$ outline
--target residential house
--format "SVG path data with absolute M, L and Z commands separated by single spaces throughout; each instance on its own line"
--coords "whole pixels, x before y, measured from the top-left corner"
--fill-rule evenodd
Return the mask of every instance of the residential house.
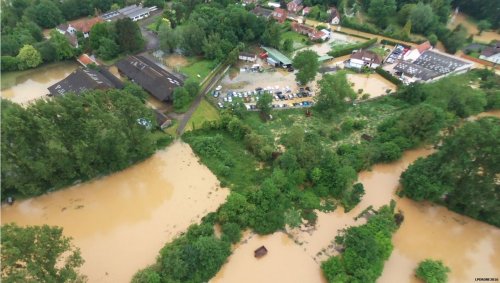
M 339 25 L 340 23 L 340 14 L 336 8 L 334 7 L 332 7 L 327 11 L 329 15 L 329 19 L 328 22 L 333 25 Z
M 272 14 L 272 17 L 277 21 L 280 23 L 284 23 L 287 18 L 288 14 L 289 13 L 285 10 L 280 8 L 275 8 Z
M 489 46 L 483 49 L 479 58 L 484 60 L 492 62 L 496 64 L 500 64 L 500 41 L 496 41 L 492 46 Z
M 432 49 L 432 46 L 429 41 L 427 41 L 406 52 L 403 56 L 403 60 L 406 61 L 412 62 L 416 60 L 425 52 Z
M 251 62 L 255 62 L 257 59 L 257 55 L 255 54 L 244 52 L 240 52 L 239 55 L 239 60 Z
M 366 67 L 374 69 L 381 65 L 382 61 L 382 59 L 375 52 L 368 50 L 358 50 L 360 51 L 353 52 L 350 57 L 349 62 L 349 67 L 357 69 L 362 69 L 360 68 Z
M 438 80 L 449 75 L 460 74 L 467 72 L 473 67 L 473 63 L 461 58 L 434 50 L 427 50 L 418 59 L 413 62 L 407 62 L 401 61 L 394 67 L 395 75 L 400 77 L 401 80 L 406 84 L 419 81 L 424 82 L 429 82 Z
M 159 100 L 165 102 L 173 102 L 173 92 L 175 88 L 183 85 L 183 80 L 159 66 L 145 57 L 140 55 L 138 56 L 130 56 L 117 62 L 116 65 L 120 74 L 128 78 L 136 83 L 153 96 Z
M 77 60 L 81 65 L 85 67 L 91 64 L 99 65 L 100 64 L 96 61 L 94 56 L 88 56 L 90 55 L 83 53 L 85 54 L 83 54 L 77 58 Z
M 123 88 L 123 83 L 106 69 L 100 68 L 97 70 L 82 67 L 77 69 L 65 78 L 48 88 L 51 96 L 57 96 L 64 95 L 68 93 L 74 93 L 79 94 L 85 91 L 98 89 L 102 90 L 114 88 Z
M 297 13 L 302 10 L 303 6 L 300 4 L 302 4 L 302 0 L 293 0 L 287 4 L 287 10 L 292 13 Z
M 273 12 L 272 10 L 266 9 L 259 6 L 256 6 L 251 12 L 257 16 L 260 17 L 264 17 L 262 18 L 268 19 L 272 16 Z
M 294 21 L 291 25 L 292 30 L 296 32 L 301 34 L 306 35 L 312 40 L 318 40 L 322 39 L 324 40 L 328 39 L 329 35 L 329 33 L 325 33 L 324 31 L 320 31 L 313 27 L 302 24 L 295 22 Z
M 310 11 L 312 7 L 305 7 L 304 9 L 303 7 L 302 14 L 304 16 L 305 16 L 310 13 Z

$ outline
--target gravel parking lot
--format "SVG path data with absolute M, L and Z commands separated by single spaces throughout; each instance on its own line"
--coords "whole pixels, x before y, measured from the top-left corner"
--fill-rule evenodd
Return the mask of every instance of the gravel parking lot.
M 257 101 L 264 92 L 268 92 L 273 96 L 273 100 L 272 104 L 274 109 L 283 109 L 295 107 L 311 107 L 314 103 L 313 98 L 315 94 L 315 90 L 313 86 L 298 86 L 295 80 L 295 73 L 280 69 L 272 69 L 266 64 L 262 72 L 250 70 L 253 64 L 240 64 L 240 70 L 235 74 L 234 72 L 229 74 L 222 80 L 221 84 L 210 94 L 218 100 L 218 106 L 221 108 L 226 107 L 233 103 L 240 101 L 244 103 L 248 110 L 255 110 Z

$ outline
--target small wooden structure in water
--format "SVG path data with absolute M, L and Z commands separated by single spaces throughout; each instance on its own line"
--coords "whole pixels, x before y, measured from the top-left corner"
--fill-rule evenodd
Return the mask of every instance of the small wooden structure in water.
M 254 251 L 254 255 L 256 258 L 260 258 L 264 256 L 268 253 L 268 251 L 265 246 L 262 246 L 260 247 Z

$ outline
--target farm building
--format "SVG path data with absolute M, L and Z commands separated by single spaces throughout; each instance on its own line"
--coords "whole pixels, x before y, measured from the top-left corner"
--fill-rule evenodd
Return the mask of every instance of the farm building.
M 175 88 L 183 85 L 183 81 L 174 75 L 143 56 L 130 56 L 116 63 L 119 73 L 133 81 L 139 85 L 145 90 L 160 101 L 169 102 L 173 102 L 173 92 Z
M 262 47 L 267 53 L 267 59 L 268 63 L 276 67 L 280 67 L 287 68 L 291 67 L 292 63 L 292 61 L 286 56 L 277 50 L 273 48 L 267 47 Z
M 51 96 L 57 96 L 64 95 L 68 93 L 74 93 L 79 94 L 85 91 L 98 89 L 103 90 L 113 88 L 123 88 L 123 83 L 117 78 L 104 68 L 100 68 L 99 70 L 94 70 L 87 68 L 78 68 L 64 79 L 53 85 L 48 88 Z

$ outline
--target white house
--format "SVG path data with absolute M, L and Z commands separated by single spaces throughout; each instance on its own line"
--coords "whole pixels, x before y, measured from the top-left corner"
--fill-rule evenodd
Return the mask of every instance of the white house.
M 382 62 L 381 58 L 375 53 L 371 51 L 367 50 L 359 50 L 359 51 L 352 53 L 350 58 L 349 61 L 349 67 L 357 69 L 362 69 L 360 68 L 367 67 L 372 68 L 374 69 L 380 66 Z
M 412 62 L 418 59 L 425 51 L 433 49 L 429 41 L 427 41 L 406 52 L 403 56 L 403 60 L 406 61 Z
M 333 25 L 339 25 L 340 23 L 340 14 L 336 8 L 334 7 L 330 8 L 328 11 L 329 15 L 330 13 L 329 22 Z

